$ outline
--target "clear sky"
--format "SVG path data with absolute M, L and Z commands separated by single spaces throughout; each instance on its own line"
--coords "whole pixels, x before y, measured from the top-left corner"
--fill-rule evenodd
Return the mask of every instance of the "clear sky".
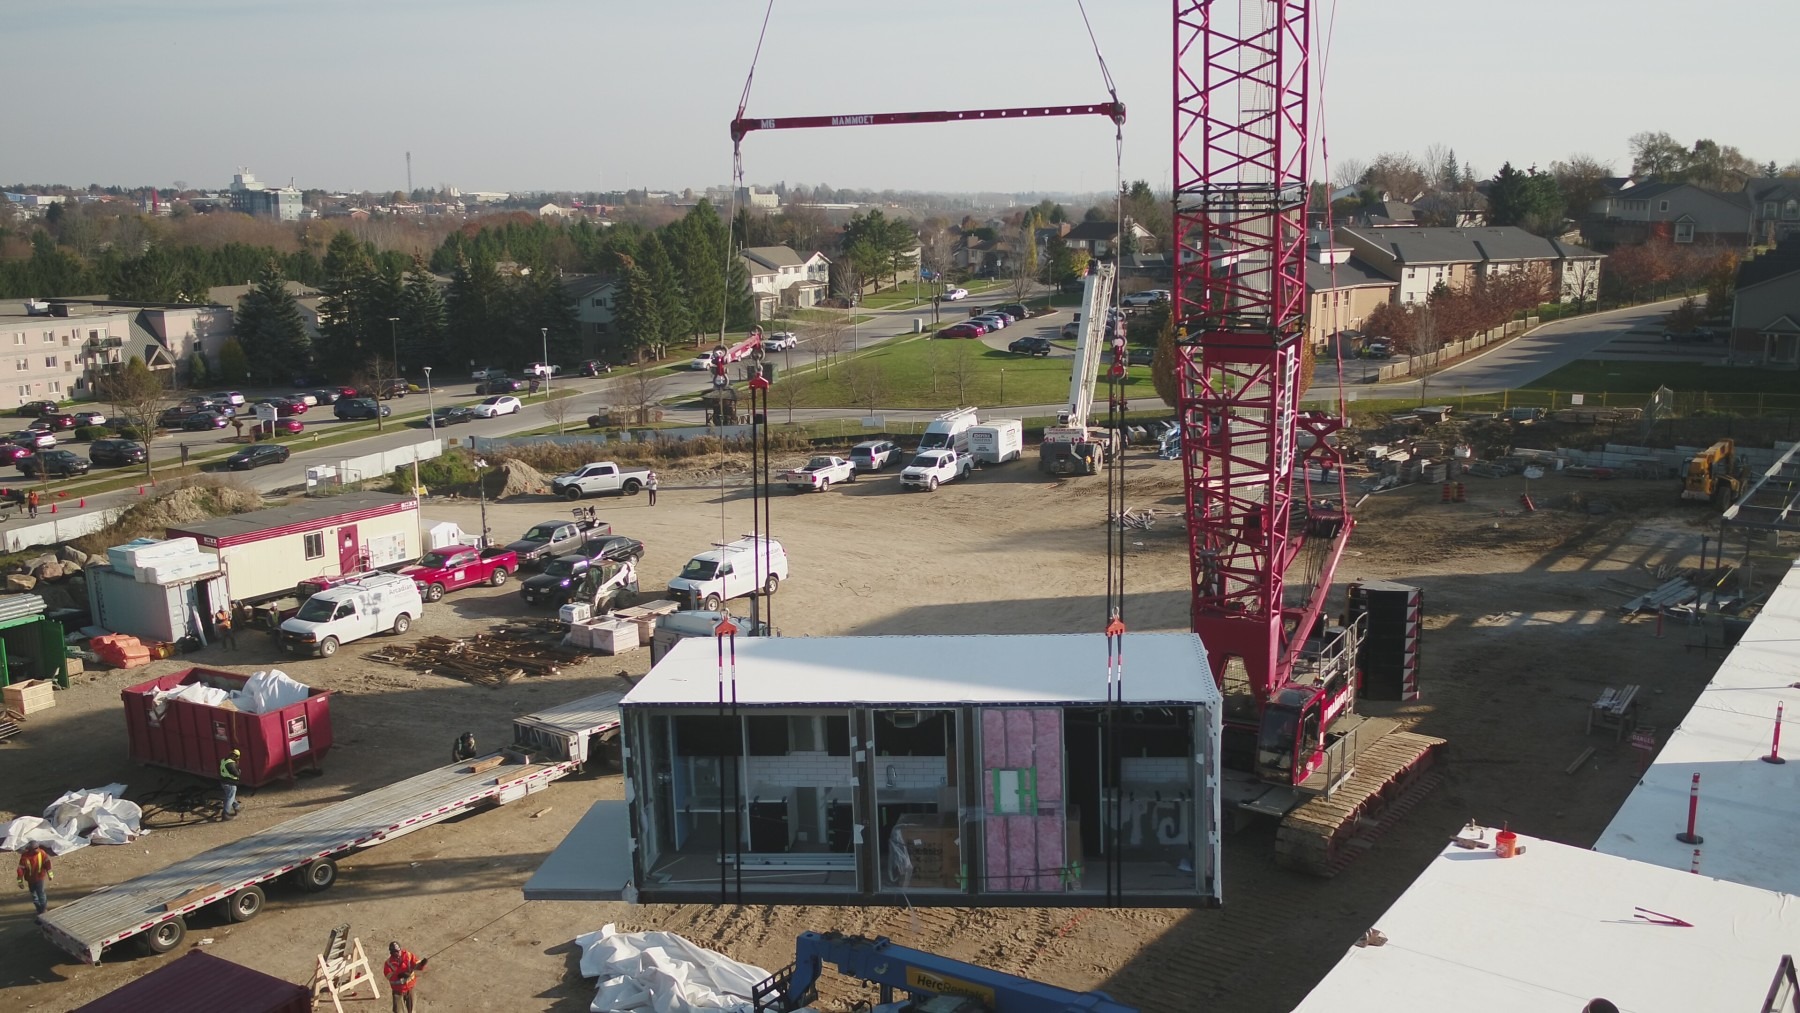
M 268 181 L 331 189 L 403 189 L 411 150 L 414 183 L 477 190 L 698 188 L 730 179 L 728 124 L 737 104 L 763 12 L 763 0 L 4 0 L 7 97 L 0 105 L 0 181 L 224 186 L 239 165 Z M 1325 94 L 1330 150 L 1339 159 L 1446 144 L 1483 174 L 1585 152 L 1627 171 L 1626 138 L 1640 130 L 1666 130 L 1685 143 L 1707 136 L 1762 161 L 1800 159 L 1800 135 L 1782 103 L 1795 92 L 1791 65 L 1754 41 L 1800 38 L 1800 4 L 1791 0 L 1640 0 L 1627 4 L 1578 1 L 1315 0 L 1321 22 L 1334 21 Z M 776 1 L 749 105 L 750 115 L 842 114 L 1104 101 L 1107 96 L 1074 0 Z M 1096 190 L 1114 178 L 1112 125 L 1096 118 L 765 133 L 746 140 L 743 163 L 750 182 L 953 191 Z M 1123 173 L 1164 187 L 1170 174 L 1172 24 L 1170 0 L 1087 0 L 1097 37 L 1129 110 Z

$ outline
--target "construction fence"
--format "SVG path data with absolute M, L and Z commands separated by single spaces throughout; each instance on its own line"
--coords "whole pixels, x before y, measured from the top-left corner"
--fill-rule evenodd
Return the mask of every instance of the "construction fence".
M 342 460 L 333 464 L 307 468 L 306 476 L 306 494 L 310 496 L 333 494 L 345 486 L 390 475 L 396 469 L 435 458 L 444 452 L 445 440 L 433 439 L 405 446 Z

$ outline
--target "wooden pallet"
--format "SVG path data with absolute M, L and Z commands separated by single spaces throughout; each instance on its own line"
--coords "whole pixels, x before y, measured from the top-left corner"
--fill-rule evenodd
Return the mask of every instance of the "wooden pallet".
M 1392 822 L 1401 817 L 1438 783 L 1438 777 L 1427 774 L 1445 743 L 1443 739 L 1406 732 L 1392 732 L 1357 753 L 1355 771 L 1331 795 L 1319 795 L 1289 812 L 1277 830 L 1276 863 L 1327 877 L 1334 876 Z

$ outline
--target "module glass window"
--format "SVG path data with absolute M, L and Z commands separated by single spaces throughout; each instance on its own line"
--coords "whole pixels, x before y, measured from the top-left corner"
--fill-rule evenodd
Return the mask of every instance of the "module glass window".
M 322 533 L 309 533 L 304 536 L 304 555 L 306 559 L 315 559 L 324 557 L 324 537 Z

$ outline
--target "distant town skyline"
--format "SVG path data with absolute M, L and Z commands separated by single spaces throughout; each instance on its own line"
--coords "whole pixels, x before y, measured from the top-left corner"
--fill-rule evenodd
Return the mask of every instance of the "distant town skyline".
M 700 190 L 730 181 L 728 128 L 756 42 L 764 5 L 746 0 L 678 0 L 658 5 L 599 5 L 568 0 L 520 0 L 501 6 L 465 0 L 156 0 L 14 0 L 9 9 L 11 79 L 34 83 L 5 106 L 0 182 L 225 188 L 241 166 L 269 183 L 337 191 L 406 190 L 406 152 L 412 151 L 412 185 L 478 191 Z M 1509 160 L 1521 168 L 1584 153 L 1627 173 L 1632 133 L 1664 130 L 1686 145 L 1704 137 L 1781 166 L 1800 158 L 1800 136 L 1753 98 L 1792 90 L 1780 60 L 1695 60 L 1678 54 L 1741 52 L 1746 23 L 1763 39 L 1788 38 L 1800 31 L 1800 5 L 1721 0 L 1703 11 L 1671 0 L 1640 0 L 1626 17 L 1614 6 L 1519 0 L 1476 17 L 1468 7 L 1416 0 L 1317 0 L 1315 15 L 1332 36 L 1313 56 L 1326 70 L 1323 120 L 1335 160 L 1446 146 L 1485 178 Z M 972 5 L 927 0 L 901 7 L 853 6 L 821 18 L 818 7 L 776 2 L 747 108 L 750 115 L 783 116 L 1102 102 L 1108 97 L 1074 2 L 994 0 Z M 1115 180 L 1113 125 L 1097 117 L 752 134 L 742 145 L 746 182 L 954 193 L 1099 192 Z M 1087 11 L 1130 117 L 1123 136 L 1122 177 L 1168 186 L 1171 156 L 1171 4 L 1165 0 L 1090 0 Z M 1329 172 L 1315 154 L 1313 176 Z

